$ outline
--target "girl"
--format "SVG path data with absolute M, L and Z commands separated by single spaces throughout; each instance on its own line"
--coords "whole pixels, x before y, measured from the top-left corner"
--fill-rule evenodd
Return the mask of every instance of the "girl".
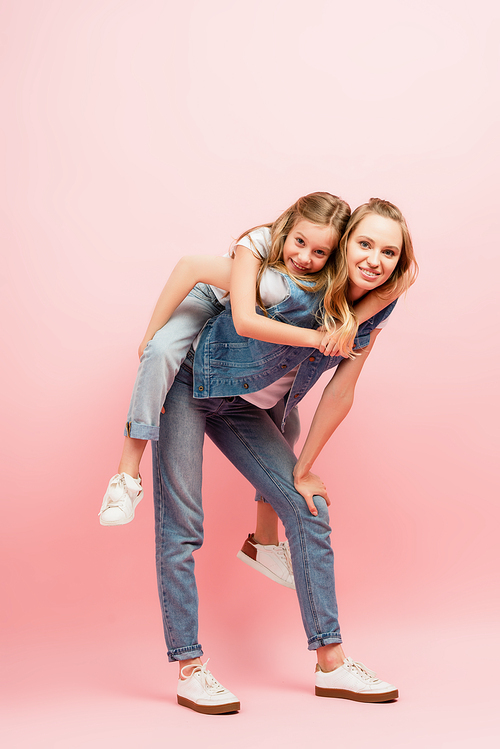
M 167 393 L 193 340 L 208 319 L 223 310 L 227 295 L 223 289 L 231 290 L 232 310 L 239 335 L 276 343 L 317 348 L 327 356 L 339 350 L 342 355 L 350 355 L 356 324 L 355 318 L 340 290 L 346 278 L 333 277 L 333 257 L 351 210 L 343 200 L 328 193 L 314 193 L 301 198 L 274 222 L 245 232 L 236 242 L 236 249 L 246 252 L 246 260 L 235 264 L 230 258 L 184 257 L 174 270 L 159 299 L 139 351 L 141 362 L 135 384 L 127 419 L 124 446 L 117 474 L 111 478 L 101 506 L 100 521 L 102 525 L 118 525 L 130 522 L 143 495 L 139 466 L 148 439 L 158 440 L 160 412 Z M 311 309 L 316 312 L 322 299 L 321 321 L 327 332 L 292 326 L 256 312 L 256 301 L 261 311 L 278 303 L 289 293 L 282 273 L 286 273 L 299 287 L 311 294 Z M 270 534 L 261 531 L 255 538 L 266 542 L 267 549 L 258 549 L 264 563 L 255 567 L 283 585 L 293 587 L 287 545 L 268 542 Z M 381 309 L 387 302 L 376 295 L 364 301 L 357 313 L 360 320 L 364 321 Z M 290 421 L 285 434 L 293 448 L 299 432 L 297 411 Z M 278 526 L 269 509 L 258 503 L 258 525 L 265 529 L 270 514 L 272 527 Z M 192 287 L 202 281 L 218 285 Z M 248 556 L 239 556 L 248 563 Z
M 353 358 L 316 356 L 316 350 L 254 342 L 249 351 L 243 346 L 228 311 L 209 321 L 202 332 L 196 352 L 190 351 L 165 401 L 165 412 L 160 421 L 160 437 L 153 450 L 158 583 L 169 659 L 179 661 L 178 703 L 203 713 L 223 713 L 239 709 L 239 700 L 216 680 L 199 659 L 203 652 L 198 640 L 197 613 L 198 604 L 192 552 L 201 546 L 203 538 L 203 514 L 201 504 L 201 463 L 204 432 L 269 501 L 283 522 L 290 547 L 298 596 L 309 648 L 317 651 L 316 695 L 328 697 L 340 697 L 367 702 L 382 702 L 397 698 L 397 688 L 379 679 L 363 665 L 344 656 L 338 622 L 327 506 L 330 502 L 324 485 L 311 471 L 315 459 L 351 407 L 356 383 L 378 333 L 378 327 L 394 308 L 392 303 L 358 329 L 355 347 L 363 349 Z M 377 287 L 381 296 L 397 296 L 408 288 L 417 273 L 409 231 L 399 210 L 385 201 L 374 200 L 354 212 L 334 259 L 334 274 L 348 277 L 347 296 L 352 304 Z M 274 396 L 279 399 L 289 388 L 289 382 L 276 383 L 280 371 L 297 370 L 286 399 L 284 419 L 325 370 L 334 368 L 334 376 L 325 389 L 298 461 L 267 413 L 247 401 L 247 391 L 260 381 L 262 393 L 274 385 Z M 275 308 L 274 314 L 288 314 L 296 324 L 304 324 L 309 313 L 307 293 L 290 282 L 290 296 Z M 249 256 L 237 248 L 235 263 Z M 248 362 L 256 365 L 249 371 Z

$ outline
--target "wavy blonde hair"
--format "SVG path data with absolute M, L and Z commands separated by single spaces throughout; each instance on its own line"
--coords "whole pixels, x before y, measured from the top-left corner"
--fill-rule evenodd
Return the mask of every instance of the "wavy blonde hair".
M 338 325 L 336 321 L 340 322 L 340 332 L 339 347 L 343 355 L 349 355 L 345 343 L 354 337 L 357 327 L 356 319 L 345 297 L 346 290 L 347 264 L 345 270 L 345 277 L 342 283 L 337 282 L 338 249 L 334 249 L 330 254 L 324 267 L 316 273 L 301 276 L 291 275 L 283 261 L 283 248 L 287 237 L 299 220 L 306 220 L 318 226 L 328 227 L 340 238 L 344 233 L 350 214 L 350 207 L 343 199 L 326 192 L 315 192 L 299 198 L 294 204 L 278 217 L 274 223 L 260 225 L 246 231 L 236 240 L 235 245 L 244 237 L 259 228 L 269 228 L 271 232 L 271 246 L 268 256 L 264 258 L 258 272 L 257 281 L 257 304 L 267 314 L 260 296 L 259 285 L 263 274 L 269 267 L 289 276 L 301 289 L 314 293 L 325 290 L 325 297 L 317 316 L 318 322 L 326 327 L 326 331 L 334 331 Z
M 418 266 L 415 256 L 411 236 L 405 219 L 399 208 L 388 201 L 378 198 L 371 198 L 367 203 L 360 206 L 354 210 L 348 222 L 346 229 L 339 246 L 339 252 L 347 256 L 347 244 L 351 234 L 366 216 L 373 213 L 392 220 L 398 224 L 402 233 L 402 243 L 401 252 L 396 267 L 388 280 L 374 291 L 383 299 L 400 295 L 406 292 L 415 281 L 418 275 Z
M 396 267 L 388 280 L 374 291 L 383 299 L 393 298 L 406 292 L 415 281 L 418 274 L 418 265 L 415 257 L 410 233 L 406 222 L 401 212 L 393 203 L 377 198 L 371 198 L 368 203 L 361 205 L 353 211 L 334 257 L 335 277 L 325 294 L 322 311 L 327 329 L 334 328 L 339 336 L 338 346 L 342 355 L 354 358 L 353 346 L 358 324 L 354 310 L 347 300 L 347 296 L 349 279 L 348 275 L 347 246 L 351 234 L 366 216 L 373 213 L 395 221 L 400 226 L 402 234 L 402 248 Z M 342 310 L 342 315 L 336 315 L 338 322 L 334 319 L 329 319 L 328 313 L 335 305 Z M 350 320 L 348 318 L 344 304 L 350 311 Z

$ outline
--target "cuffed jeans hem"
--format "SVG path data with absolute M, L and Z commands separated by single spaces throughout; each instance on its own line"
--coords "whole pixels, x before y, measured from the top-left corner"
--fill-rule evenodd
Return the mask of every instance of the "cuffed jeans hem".
M 195 645 L 178 648 L 171 650 L 167 652 L 169 662 L 179 661 L 197 658 L 201 657 L 204 653 L 200 644 L 195 644 Z
M 159 427 L 146 425 L 134 422 L 127 422 L 124 432 L 124 436 L 128 436 L 135 439 L 159 441 Z
M 324 633 L 326 634 L 316 635 L 308 640 L 308 650 L 316 650 L 326 645 L 334 644 L 338 644 L 342 643 L 342 639 L 340 634 L 330 633 Z

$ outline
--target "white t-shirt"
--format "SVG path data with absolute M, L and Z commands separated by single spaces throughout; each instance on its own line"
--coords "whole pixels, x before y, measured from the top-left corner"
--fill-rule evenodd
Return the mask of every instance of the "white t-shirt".
M 286 281 L 282 275 L 273 269 L 268 269 L 263 275 L 261 279 L 259 288 L 262 301 L 265 307 L 271 307 L 283 301 L 289 293 Z M 261 227 L 244 236 L 237 244 L 246 247 L 263 258 L 267 257 L 269 253 L 271 244 L 271 232 L 269 228 L 265 227 Z M 219 301 L 223 304 L 227 304 L 229 296 L 225 290 L 213 286 L 211 287 Z M 223 256 L 228 257 L 229 253 Z

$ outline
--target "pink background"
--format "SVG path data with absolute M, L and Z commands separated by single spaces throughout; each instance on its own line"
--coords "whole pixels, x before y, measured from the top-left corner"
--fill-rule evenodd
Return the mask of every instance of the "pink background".
M 4 0 L 0 3 L 2 132 L 2 321 L 2 568 L 4 572 L 2 698 L 8 709 L 0 735 L 7 747 L 206 746 L 272 747 L 280 740 L 291 747 L 331 739 L 345 747 L 493 747 L 499 662 L 498 549 L 498 385 L 497 331 L 499 64 L 500 11 L 492 0 L 334 3 L 317 0 L 186 1 L 134 0 Z M 205 718 L 175 705 L 176 667 L 166 662 L 155 581 L 149 447 L 143 468 L 147 492 L 132 525 L 103 529 L 96 518 L 105 486 L 117 467 L 124 418 L 137 364 L 136 352 L 156 298 L 177 258 L 184 253 L 220 254 L 246 228 L 273 219 L 297 197 L 315 189 L 340 193 L 353 207 L 373 196 L 387 197 L 403 209 L 412 230 L 422 274 L 377 343 L 358 388 L 355 407 L 316 465 L 330 489 L 341 618 L 347 651 L 399 686 L 402 699 L 390 706 L 365 705 L 313 698 L 314 656 L 307 651 L 295 596 L 245 568 L 234 556 L 255 520 L 251 489 L 210 443 L 205 450 L 206 544 L 198 555 L 202 642 L 216 675 L 241 697 L 240 715 Z M 305 428 L 322 390 L 311 392 L 300 412 Z

